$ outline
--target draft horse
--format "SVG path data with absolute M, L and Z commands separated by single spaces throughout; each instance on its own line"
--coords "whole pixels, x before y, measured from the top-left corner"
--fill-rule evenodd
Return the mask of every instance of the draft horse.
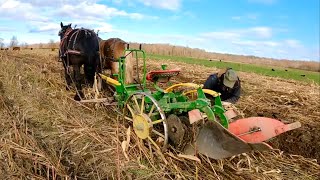
M 117 79 L 117 77 L 112 76 L 114 74 L 118 74 L 119 72 L 119 58 L 122 56 L 126 56 L 125 67 L 125 83 L 128 84 L 132 84 L 134 81 L 134 72 L 133 68 L 134 60 L 133 53 L 130 53 L 124 54 L 124 50 L 125 50 L 128 43 L 119 38 L 110 38 L 106 40 L 101 40 L 99 44 L 100 44 L 99 52 L 100 54 L 100 58 L 102 62 L 102 66 L 101 69 L 110 69 L 111 71 L 111 76 L 112 78 Z
M 85 97 L 82 91 L 82 80 L 80 72 L 82 65 L 84 66 L 84 72 L 86 81 L 92 86 L 94 81 L 94 77 L 95 73 L 100 71 L 99 46 L 99 38 L 96 33 L 92 30 L 87 29 L 83 28 L 77 29 L 72 29 L 71 24 L 65 25 L 61 22 L 61 28 L 58 35 L 60 36 L 60 42 L 59 55 L 64 67 L 65 77 L 67 85 L 67 90 L 69 90 L 72 82 L 76 87 L 76 94 L 73 98 L 78 101 Z M 71 66 L 73 70 L 71 74 L 71 72 Z

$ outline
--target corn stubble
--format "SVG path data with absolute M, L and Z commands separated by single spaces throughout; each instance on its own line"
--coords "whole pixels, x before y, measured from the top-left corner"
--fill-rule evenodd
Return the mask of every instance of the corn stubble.
M 248 73 L 240 73 L 243 83 L 243 96 L 237 106 L 249 117 L 261 113 L 265 116 L 276 116 L 289 122 L 299 120 L 303 126 L 299 131 L 294 131 L 271 141 L 273 146 L 280 148 L 284 151 L 277 150 L 266 152 L 256 152 L 243 154 L 222 160 L 213 160 L 201 155 L 197 156 L 200 161 L 191 160 L 180 156 L 173 150 L 163 153 L 142 144 L 132 131 L 126 127 L 119 110 L 109 106 L 76 103 L 72 98 L 73 93 L 65 90 L 62 65 L 57 60 L 57 52 L 45 50 L 24 50 L 19 52 L 0 52 L 0 179 L 155 179 L 300 179 L 315 179 L 319 177 L 320 167 L 316 159 L 320 160 L 317 151 L 319 147 L 319 133 L 319 101 L 312 97 L 318 92 L 319 86 L 311 84 L 300 84 L 286 80 L 260 76 Z M 176 82 L 191 82 L 202 83 L 208 75 L 218 69 L 197 66 L 191 67 L 186 64 L 171 63 L 169 67 L 178 66 L 182 68 L 182 74 L 171 81 Z M 148 60 L 148 68 L 160 68 L 160 62 Z M 86 94 L 90 94 L 91 90 L 87 88 Z

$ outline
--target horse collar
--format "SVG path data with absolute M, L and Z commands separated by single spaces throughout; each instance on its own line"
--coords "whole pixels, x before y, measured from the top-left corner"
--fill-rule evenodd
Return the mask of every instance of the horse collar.
M 113 57 L 109 58 L 110 60 L 114 62 L 118 62 L 119 60 L 114 58 L 114 52 L 116 41 L 117 40 L 121 40 L 117 38 L 115 39 L 113 39 L 112 48 L 110 47 L 109 49 L 111 50 L 112 56 Z
M 65 31 L 64 37 L 67 37 L 69 34 L 73 29 L 69 27 L 68 29 L 67 27 L 66 33 Z

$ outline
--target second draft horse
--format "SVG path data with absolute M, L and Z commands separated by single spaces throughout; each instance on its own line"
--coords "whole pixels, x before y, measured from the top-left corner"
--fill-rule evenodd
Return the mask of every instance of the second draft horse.
M 133 66 L 134 60 L 133 55 L 132 53 L 128 54 L 124 54 L 124 51 L 126 47 L 127 42 L 126 42 L 119 38 L 108 38 L 110 39 L 100 41 L 100 49 L 99 47 L 100 58 L 102 62 L 102 69 L 110 69 L 112 75 L 114 74 L 118 74 L 119 72 L 119 63 L 118 61 L 120 57 L 125 55 L 126 56 L 125 67 L 125 82 L 126 84 L 130 84 L 134 82 L 133 72 L 134 74 Z M 117 79 L 117 77 L 116 77 L 111 76 L 115 79 Z

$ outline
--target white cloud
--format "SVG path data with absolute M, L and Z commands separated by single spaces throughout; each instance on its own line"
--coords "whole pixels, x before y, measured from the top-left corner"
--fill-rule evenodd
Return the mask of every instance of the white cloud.
M 245 33 L 253 33 L 259 37 L 264 38 L 271 38 L 272 36 L 272 29 L 269 27 L 254 27 L 247 30 L 249 31 Z
M 201 34 L 201 36 L 212 39 L 225 39 L 223 40 L 237 39 L 241 37 L 241 35 L 235 32 L 230 32 L 227 31 L 223 32 L 210 32 Z
M 209 32 L 201 34 L 201 36 L 206 37 L 212 39 L 222 39 L 231 40 L 247 38 L 254 39 L 268 39 L 272 38 L 273 32 L 272 28 L 268 27 L 264 27 L 262 26 L 260 27 L 255 27 L 240 29 L 234 29 L 222 31 L 217 31 Z
M 232 44 L 239 45 L 241 45 L 253 47 L 261 46 L 266 47 L 275 47 L 280 45 L 280 43 L 275 41 L 261 41 L 245 40 L 242 40 L 238 41 L 232 41 Z
M 103 19 L 101 18 L 106 17 L 110 18 L 112 16 L 125 14 L 125 12 L 122 12 L 114 8 L 110 8 L 104 5 L 100 4 L 88 4 L 87 2 L 83 2 L 73 6 L 75 5 L 67 4 L 63 5 L 58 11 L 58 14 L 61 15 L 67 15 L 68 17 L 75 18 L 82 18 L 80 17 L 87 19 L 96 19 L 94 18 Z M 103 13 L 103 17 L 101 16 Z M 77 12 L 79 13 L 74 13 Z
M 20 20 L 22 21 L 26 20 L 37 21 L 46 21 L 49 19 L 48 18 L 41 16 L 38 10 L 34 8 L 31 4 L 22 2 L 15 0 L 11 0 L 3 1 L 4 0 L 0 1 L 0 17 L 8 19 Z
M 249 14 L 238 16 L 232 16 L 231 18 L 232 20 L 236 20 L 238 21 L 240 20 L 253 21 L 257 20 L 259 15 L 255 13 L 251 13 Z
M 41 22 L 31 22 L 31 25 L 34 27 L 29 31 L 33 33 L 36 32 L 34 33 L 41 32 L 58 32 L 60 29 L 60 24 L 58 23 L 49 22 L 45 23 Z
M 185 11 L 187 12 L 183 12 L 181 13 L 175 14 L 169 17 L 169 19 L 174 20 L 179 20 L 184 18 L 184 19 L 188 18 L 192 19 L 196 18 L 195 14 L 191 13 L 193 12 Z
M 153 19 L 157 19 L 160 17 L 154 16 L 149 16 L 138 13 L 131 13 L 121 10 L 102 4 L 97 3 L 98 0 L 27 0 L 23 1 L 17 0 L 0 0 L 0 18 L 12 20 L 25 21 L 39 21 L 46 22 L 51 21 L 54 19 L 68 19 L 72 18 L 85 19 L 89 19 L 93 21 L 106 20 L 105 19 L 119 16 L 128 18 L 138 20 L 146 18 Z
M 287 39 L 286 41 L 285 39 L 285 44 L 289 46 L 289 47 L 296 48 L 302 47 L 302 43 L 301 45 L 300 41 L 293 39 Z
M 14 29 L 9 27 L 0 26 L 0 32 L 3 31 L 14 31 Z
M 1 6 L 2 9 L 12 9 L 17 8 L 20 4 L 20 2 L 19 1 L 11 0 L 7 0 L 9 1 L 5 1 Z
M 99 1 L 100 0 L 23 0 L 24 3 L 28 3 L 35 7 L 60 7 L 66 4 L 72 5 L 76 5 L 85 1 L 85 2 L 90 3 L 95 3 Z
M 114 31 L 114 30 L 111 24 L 105 23 L 98 23 L 96 27 L 97 28 L 93 28 L 100 31 L 98 32 L 107 33 Z
M 180 8 L 182 4 L 182 0 L 138 0 L 141 2 L 146 6 L 149 6 L 162 9 L 175 10 L 181 9 Z
M 91 3 L 85 1 L 76 5 L 64 4 L 58 11 L 58 15 L 67 16 L 73 18 L 84 18 L 94 20 L 99 20 L 112 17 L 119 16 L 127 17 L 133 19 L 153 18 L 157 18 L 158 17 L 150 16 L 146 16 L 142 14 L 138 13 L 128 13 L 128 12 L 111 7 L 109 7 L 103 4 Z M 82 12 L 80 13 L 74 13 L 76 12 Z

